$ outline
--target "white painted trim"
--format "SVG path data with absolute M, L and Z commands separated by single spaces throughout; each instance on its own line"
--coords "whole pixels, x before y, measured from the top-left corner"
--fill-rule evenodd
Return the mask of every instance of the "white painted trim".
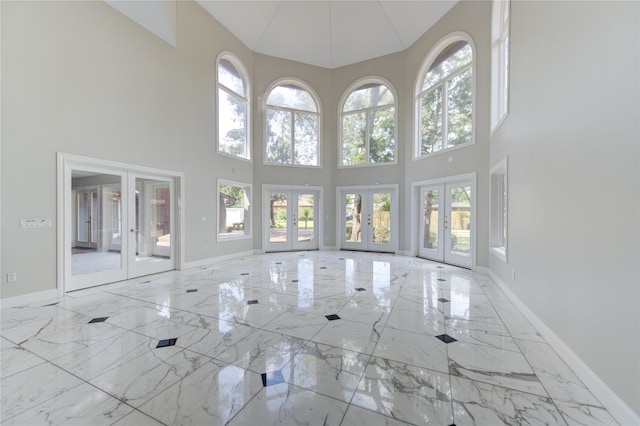
M 622 425 L 640 425 L 640 416 L 637 414 L 598 377 L 596 373 L 570 348 L 532 311 L 511 291 L 491 269 L 488 269 L 489 276 L 507 296 L 547 342 L 574 372 L 617 421 Z
M 489 268 L 481 266 L 476 266 L 476 270 L 473 272 L 484 275 L 490 275 L 491 272 Z
M 185 269 L 191 269 L 199 267 L 206 266 L 219 262 L 243 257 L 247 256 L 251 256 L 257 254 L 261 254 L 260 250 L 248 250 L 245 251 L 218 256 L 199 260 L 185 263 Z
M 321 245 L 319 250 L 322 251 L 336 251 L 338 250 L 336 246 L 325 246 Z
M 13 308 L 13 307 L 22 306 L 32 305 L 38 303 L 61 297 L 57 288 L 33 293 L 30 293 L 18 296 L 0 299 L 0 309 Z
M 399 255 L 405 256 L 412 257 L 412 254 L 410 250 L 400 250 L 396 251 L 396 254 Z M 415 257 L 414 255 L 413 257 Z
M 477 264 L 477 204 L 478 200 L 477 193 L 477 172 L 473 172 L 463 174 L 443 177 L 434 179 L 412 182 L 410 186 L 409 200 L 410 200 L 410 222 L 414 229 L 420 229 L 420 218 L 418 214 L 420 199 L 420 188 L 426 186 L 431 186 L 449 184 L 465 181 L 471 181 L 472 186 L 471 223 L 471 270 L 476 272 Z M 411 236 L 409 252 L 411 256 L 418 256 L 419 252 L 418 245 L 418 234 L 412 231 Z

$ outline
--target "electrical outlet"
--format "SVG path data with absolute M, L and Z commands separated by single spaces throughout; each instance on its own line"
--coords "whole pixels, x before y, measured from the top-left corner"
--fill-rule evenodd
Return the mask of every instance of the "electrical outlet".
M 17 273 L 15 272 L 10 272 L 8 273 L 7 274 L 7 282 L 16 282 L 17 280 Z

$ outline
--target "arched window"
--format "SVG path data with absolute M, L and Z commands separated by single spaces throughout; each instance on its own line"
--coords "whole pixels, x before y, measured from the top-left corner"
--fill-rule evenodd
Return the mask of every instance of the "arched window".
M 319 139 L 320 117 L 317 98 L 309 88 L 302 82 L 289 80 L 277 83 L 268 93 L 266 104 L 266 116 L 265 164 L 272 164 L 306 166 L 319 166 Z
M 249 125 L 250 99 L 249 82 L 246 71 L 239 60 L 234 56 L 228 53 L 222 53 L 218 59 L 217 66 L 217 86 L 218 90 L 217 103 L 218 152 L 250 160 Z
M 473 74 L 473 51 L 470 39 L 462 35 L 454 35 L 447 38 L 438 44 L 427 57 L 424 64 L 418 80 L 416 102 L 418 133 L 416 152 L 416 157 L 422 157 L 440 151 L 473 143 L 474 139 L 473 130 L 474 81 Z
M 491 127 L 492 131 L 496 129 L 508 113 L 509 71 L 509 43 L 510 21 L 510 0 L 494 0 L 493 6 L 492 27 L 492 44 L 491 95 Z
M 340 165 L 344 167 L 391 163 L 396 163 L 396 97 L 390 84 L 379 79 L 375 78 L 362 80 L 353 85 L 347 92 L 348 96 L 343 100 L 341 109 L 340 158 Z

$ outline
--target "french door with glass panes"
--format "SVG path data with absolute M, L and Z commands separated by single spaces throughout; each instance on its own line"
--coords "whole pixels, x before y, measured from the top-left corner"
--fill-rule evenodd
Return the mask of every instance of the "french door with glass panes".
M 338 201 L 339 233 L 340 249 L 385 252 L 395 252 L 397 248 L 397 186 L 377 186 L 338 188 Z
M 164 176 L 146 175 L 129 171 L 85 165 L 79 166 L 70 165 L 65 169 L 64 210 L 64 290 L 70 291 L 149 274 L 175 269 L 175 246 L 172 242 L 174 235 L 174 178 Z
M 263 244 L 264 250 L 269 252 L 280 251 L 307 250 L 315 250 L 319 249 L 320 199 L 320 188 L 263 185 L 263 227 L 264 233 Z
M 424 186 L 420 187 L 420 227 L 418 256 L 437 261 L 468 268 L 472 268 L 472 258 L 473 236 L 471 227 L 473 210 L 472 181 L 461 181 L 459 182 L 450 182 Z

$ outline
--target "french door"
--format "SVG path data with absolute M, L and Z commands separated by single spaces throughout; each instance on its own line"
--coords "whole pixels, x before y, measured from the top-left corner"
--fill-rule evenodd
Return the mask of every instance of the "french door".
M 77 165 L 69 164 L 64 166 L 64 188 L 62 218 L 63 249 L 64 291 L 71 291 L 154 273 L 175 269 L 175 239 L 176 233 L 174 176 L 139 173 L 135 171 L 89 165 Z
M 372 186 L 370 187 L 348 187 L 338 188 L 338 201 L 339 233 L 340 249 L 386 252 L 395 252 L 397 248 L 397 186 Z
M 322 191 L 318 188 L 263 185 L 263 249 L 268 252 L 279 251 L 308 250 L 319 250 L 320 208 L 320 195 Z
M 468 268 L 472 268 L 472 258 L 473 236 L 472 232 L 473 214 L 473 181 L 457 181 L 455 182 L 445 182 L 432 185 L 427 185 L 419 187 L 420 225 L 418 252 L 418 256 L 433 260 Z

